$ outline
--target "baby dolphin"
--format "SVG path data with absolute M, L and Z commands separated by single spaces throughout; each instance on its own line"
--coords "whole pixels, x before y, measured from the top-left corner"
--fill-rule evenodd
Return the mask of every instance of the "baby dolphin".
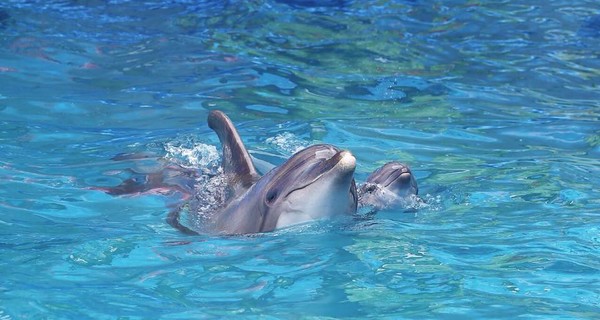
M 368 206 L 374 211 L 382 210 L 397 207 L 406 207 L 407 202 L 411 199 L 417 199 L 418 189 L 417 183 L 414 175 L 408 166 L 397 161 L 393 161 L 387 163 L 373 172 L 367 179 L 365 183 L 360 187 L 359 194 L 360 202 L 361 206 Z

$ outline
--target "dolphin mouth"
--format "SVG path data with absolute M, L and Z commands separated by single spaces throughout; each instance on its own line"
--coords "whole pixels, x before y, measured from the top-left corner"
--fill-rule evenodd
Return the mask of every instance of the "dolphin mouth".
M 394 178 L 387 181 L 385 182 L 388 182 L 384 184 L 384 187 L 388 187 L 394 183 L 396 181 L 400 181 L 404 184 L 406 184 L 410 182 L 412 174 L 409 172 L 403 172 L 398 175 L 397 174 Z
M 393 167 L 394 171 L 393 172 L 385 181 L 385 182 L 381 184 L 385 187 L 389 187 L 391 185 L 396 181 L 400 181 L 404 184 L 410 183 L 410 182 L 412 175 L 411 171 L 405 166 L 399 166 L 397 167 Z
M 330 158 L 318 164 L 319 168 L 319 173 L 316 177 L 304 184 L 300 186 L 289 191 L 286 195 L 286 197 L 292 193 L 299 190 L 303 189 L 313 184 L 322 178 L 326 175 L 334 170 L 338 172 L 340 176 L 352 176 L 356 166 L 356 158 L 352 154 L 352 153 L 346 150 L 339 151 Z M 350 179 L 349 185 L 354 180 Z

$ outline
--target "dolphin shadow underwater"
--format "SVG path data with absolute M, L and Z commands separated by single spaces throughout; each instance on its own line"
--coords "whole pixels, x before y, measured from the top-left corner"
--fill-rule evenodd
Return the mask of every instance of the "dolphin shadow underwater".
M 218 110 L 213 110 L 208 115 L 207 124 L 217 135 L 222 147 L 222 176 L 224 184 L 222 194 L 218 196 L 218 205 L 206 216 L 201 219 L 202 227 L 189 226 L 182 222 L 182 213 L 184 206 L 178 206 L 168 214 L 167 223 L 185 234 L 198 234 L 203 233 L 228 235 L 261 233 L 325 218 L 356 215 L 359 207 L 364 208 L 371 214 L 381 210 L 408 206 L 415 199 L 419 200 L 417 183 L 409 167 L 397 161 L 389 162 L 373 172 L 358 189 L 354 177 L 356 160 L 352 153 L 330 144 L 316 144 L 300 150 L 283 163 L 261 176 L 257 170 L 233 123 L 226 114 Z M 152 190 L 167 190 L 180 192 L 187 201 L 194 195 L 194 179 L 198 174 L 193 170 L 175 166 L 166 166 L 162 171 L 135 176 L 114 187 L 100 189 L 111 195 L 122 195 L 137 194 Z M 119 156 L 114 160 L 133 159 Z M 188 210 L 187 215 L 201 214 Z

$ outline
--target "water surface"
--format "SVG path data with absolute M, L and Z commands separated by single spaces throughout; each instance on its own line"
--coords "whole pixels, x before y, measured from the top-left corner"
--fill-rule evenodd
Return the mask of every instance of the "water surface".
M 600 12 L 596 1 L 404 1 L 73 1 L 9 0 L 0 5 L 0 173 L 0 319 L 149 319 L 218 318 L 236 316 L 250 318 L 462 318 L 591 319 L 600 317 L 600 89 Z M 192 168 L 211 171 L 218 163 L 217 138 L 204 123 L 209 110 L 218 108 L 230 114 L 249 148 L 279 162 L 306 145 L 325 142 L 351 150 L 357 158 L 358 181 L 390 159 L 410 163 L 428 205 L 413 212 L 396 211 L 382 212 L 372 219 L 320 222 L 267 234 L 245 237 L 186 236 L 169 227 L 164 220 L 178 195 L 150 194 L 133 197 L 113 197 L 93 188 L 117 185 L 130 175 L 130 168 L 146 173 L 158 168 L 155 162 L 111 161 L 122 152 L 152 152 Z

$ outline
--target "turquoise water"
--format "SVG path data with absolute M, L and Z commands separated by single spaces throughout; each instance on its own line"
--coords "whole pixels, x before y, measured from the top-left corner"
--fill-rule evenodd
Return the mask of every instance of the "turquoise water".
M 47 1 L 7 0 L 0 7 L 0 319 L 126 319 L 257 318 L 460 318 L 591 319 L 600 317 L 600 13 L 597 1 L 400 1 L 135 1 L 131 0 Z M 185 166 L 210 172 L 218 162 L 216 137 L 204 121 L 209 110 L 219 108 L 230 115 L 251 151 L 279 163 L 299 148 L 322 141 L 352 150 L 357 159 L 357 180 L 362 180 L 375 168 L 392 159 L 410 163 L 427 204 L 414 212 L 390 211 L 351 221 L 324 221 L 266 234 L 236 237 L 186 236 L 172 229 L 164 220 L 170 209 L 182 201 L 177 194 L 159 193 L 115 198 L 93 188 L 118 184 L 135 172 L 153 172 L 161 163 L 109 160 L 122 152 L 152 152 Z

